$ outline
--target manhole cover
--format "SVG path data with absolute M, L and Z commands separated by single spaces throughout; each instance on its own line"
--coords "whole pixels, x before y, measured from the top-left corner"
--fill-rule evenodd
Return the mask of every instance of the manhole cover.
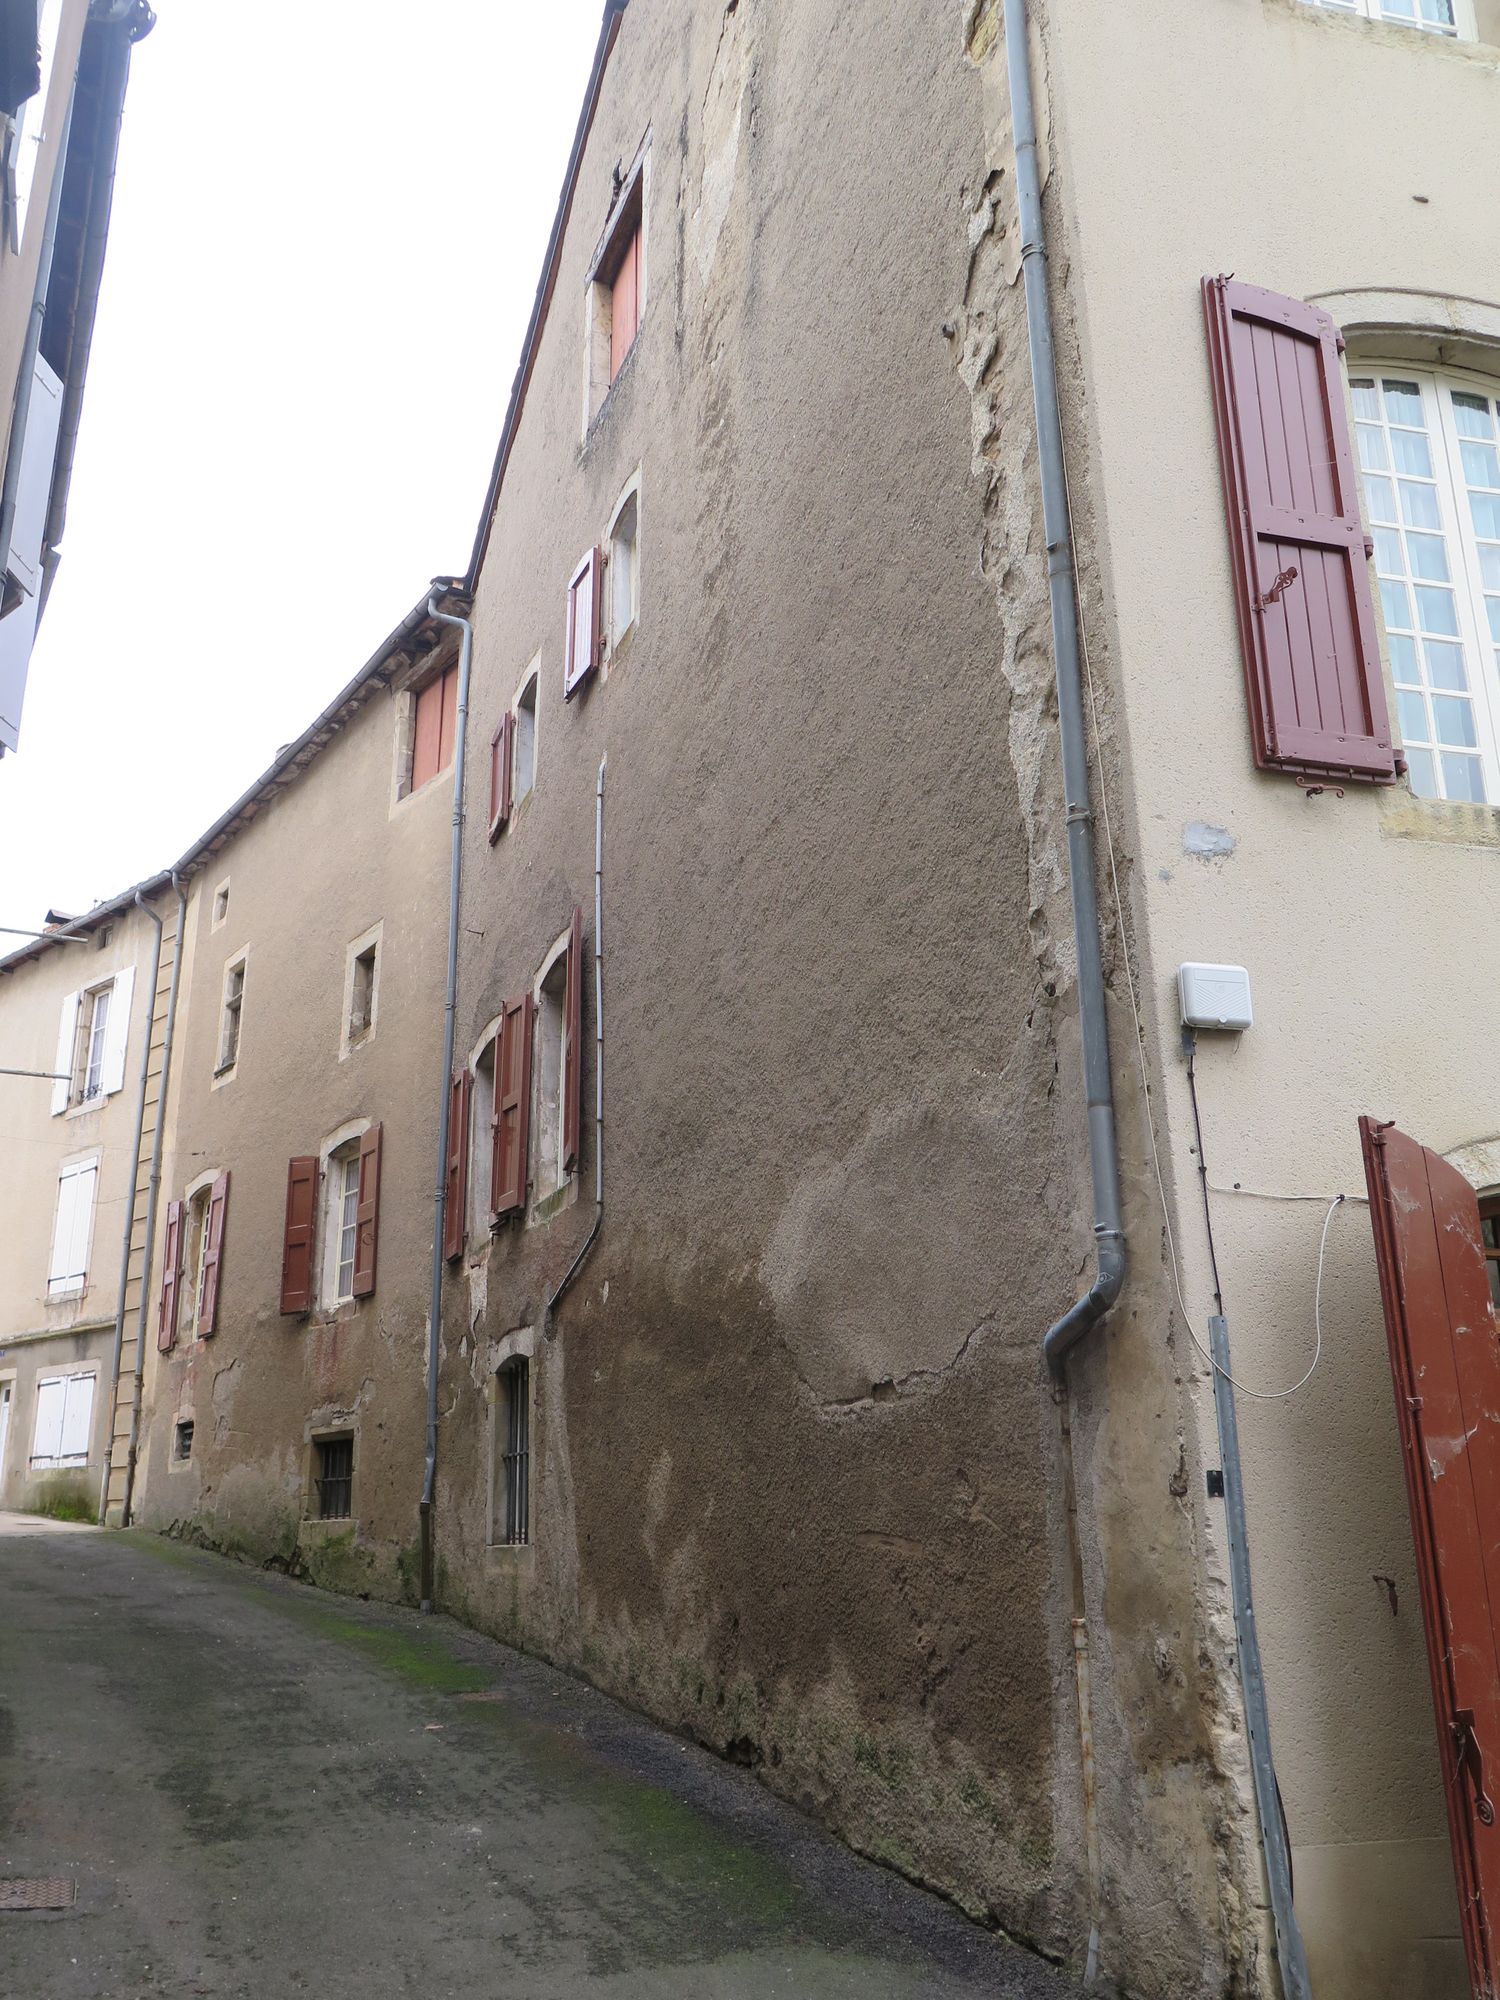
M 17 1912 L 62 1910 L 72 1907 L 76 1898 L 76 1886 L 71 1878 L 48 1878 L 34 1879 L 13 1878 L 0 1880 L 0 1912 Z

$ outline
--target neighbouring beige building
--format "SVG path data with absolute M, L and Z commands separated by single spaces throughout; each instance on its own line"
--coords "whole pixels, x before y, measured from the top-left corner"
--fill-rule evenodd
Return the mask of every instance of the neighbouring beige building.
M 16 750 L 33 640 L 59 561 L 112 203 L 116 161 L 132 48 L 155 24 L 147 0 L 0 0 L 0 398 L 0 565 L 0 755 Z
M 1500 4 L 1479 0 L 918 0 L 850 16 L 827 0 L 609 0 L 469 572 L 420 604 L 306 733 L 145 898 L 185 942 L 153 1015 L 172 1051 L 153 1229 L 141 1228 L 114 1435 L 142 1429 L 131 1518 L 335 1585 L 434 1604 L 565 1665 L 742 1763 L 860 1847 L 1107 1990 L 1139 2000 L 1452 2000 L 1494 1992 L 1499 1904 L 1500 1570 L 1500 1070 L 1488 1050 L 1500 926 L 1500 225 L 1485 175 L 1500 146 Z M 39 1096 L 12 1136 L 26 1255 L 0 1273 L 0 1374 L 45 1339 L 96 1365 L 114 1321 L 42 1296 L 55 1183 L 127 1104 L 47 1113 Z M 0 1046 L 43 1069 L 89 943 L 44 939 L 0 967 Z M 138 967 L 148 920 L 125 897 L 81 925 Z
M 426 1442 L 423 1378 L 437 1136 L 453 758 L 451 640 L 428 620 L 424 601 L 388 638 L 352 682 L 176 866 L 187 895 L 186 939 L 159 1214 L 145 1391 L 149 1435 L 131 1518 L 347 1589 L 395 1597 L 415 1589 L 416 1518 Z

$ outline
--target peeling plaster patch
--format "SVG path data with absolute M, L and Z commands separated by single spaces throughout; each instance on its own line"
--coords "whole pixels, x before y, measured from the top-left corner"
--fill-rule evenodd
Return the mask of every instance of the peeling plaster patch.
M 1184 825 L 1182 844 L 1184 853 L 1190 857 L 1206 862 L 1230 857 L 1236 850 L 1239 841 L 1228 830 L 1200 820 L 1193 820 Z
M 703 107 L 702 153 L 704 162 L 696 202 L 689 222 L 689 243 L 700 281 L 705 283 L 712 269 L 735 188 L 747 80 L 746 45 L 748 31 L 739 23 L 737 6 L 727 11 Z
M 212 1388 L 216 1445 L 223 1445 L 232 1430 L 232 1406 L 242 1364 L 237 1359 L 215 1372 Z
M 468 1267 L 470 1317 L 469 1322 L 471 1329 L 478 1329 L 485 1315 L 487 1308 L 487 1287 L 488 1265 L 487 1260 Z

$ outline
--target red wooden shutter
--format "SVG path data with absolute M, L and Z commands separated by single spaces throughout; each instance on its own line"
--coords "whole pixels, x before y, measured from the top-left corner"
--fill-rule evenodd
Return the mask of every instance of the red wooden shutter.
M 496 1052 L 491 1181 L 491 1206 L 494 1219 L 525 1210 L 529 1174 L 529 1125 L 534 1004 L 530 993 L 506 1004 Z
M 312 1270 L 315 1217 L 320 1164 L 315 1156 L 298 1156 L 289 1161 L 281 1287 L 280 1310 L 284 1315 L 309 1311 L 312 1300 Z
M 375 1288 L 377 1255 L 382 1136 L 382 1125 L 377 1123 L 368 1128 L 360 1140 L 356 1216 L 356 1243 L 352 1293 L 355 1298 L 370 1296 Z
M 415 706 L 411 789 L 416 790 L 431 780 L 442 767 L 441 751 L 443 728 L 443 694 L 441 680 L 434 680 L 423 687 L 417 695 Z
M 639 272 L 640 230 L 638 225 L 632 232 L 622 257 L 613 283 L 611 299 L 611 336 L 610 381 L 614 381 L 634 341 L 639 322 Z
M 515 716 L 511 710 L 506 710 L 491 740 L 491 771 L 489 836 L 493 843 L 508 822 L 512 805 L 512 775 L 515 727 Z
M 467 1167 L 470 1138 L 472 1076 L 465 1069 L 453 1078 L 450 1093 L 444 1224 L 444 1256 L 449 1259 L 461 1256 L 466 1242 Z
M 211 1191 L 204 1225 L 206 1234 L 203 1255 L 203 1285 L 196 1331 L 199 1337 L 209 1337 L 215 1333 L 220 1280 L 220 1269 L 230 1176 L 227 1170 L 217 1177 Z
M 440 712 L 438 770 L 446 769 L 452 760 L 456 737 L 458 674 L 456 667 L 451 667 L 442 676 L 439 684 Z
M 1397 772 L 1381 672 L 1374 607 L 1340 362 L 1341 339 L 1331 316 L 1305 303 L 1220 277 L 1202 280 L 1242 648 L 1256 764 L 1264 769 L 1389 783 Z
M 1450 1164 L 1398 1130 L 1363 1117 L 1360 1122 L 1410 1508 L 1464 1940 L 1475 1994 L 1494 1994 L 1497 1964 L 1495 1921 L 1500 1909 L 1500 1652 L 1495 1624 L 1500 1613 L 1500 1423 L 1500 1358 L 1475 1193 Z
M 563 1060 L 563 1170 L 570 1171 L 579 1163 L 582 1073 L 582 1013 L 583 959 L 581 910 L 576 906 L 572 916 L 567 958 L 565 992 L 565 1044 Z
M 581 561 L 569 582 L 567 604 L 567 625 L 565 641 L 565 698 L 570 698 L 580 684 L 597 666 L 600 654 L 602 630 L 602 550 L 596 545 Z
M 159 1305 L 158 1348 L 165 1352 L 174 1346 L 176 1339 L 183 1252 L 182 1242 L 186 1205 L 178 1200 L 168 1203 L 163 1254 L 163 1281 Z

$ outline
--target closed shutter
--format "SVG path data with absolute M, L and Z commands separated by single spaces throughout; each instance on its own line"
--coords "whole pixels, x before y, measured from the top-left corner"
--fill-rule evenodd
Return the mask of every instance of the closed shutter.
M 439 770 L 447 768 L 453 758 L 456 736 L 456 723 L 458 688 L 457 668 L 449 668 L 439 682 L 441 705 L 439 744 Z
M 525 1210 L 528 1182 L 531 1075 L 534 1005 L 529 993 L 505 1006 L 496 1057 L 492 1150 L 491 1195 L 492 1215 L 496 1219 Z
M 165 1352 L 172 1348 L 176 1341 L 183 1257 L 183 1240 L 186 1206 L 181 1200 L 168 1203 L 163 1251 L 163 1278 L 158 1321 L 158 1348 Z
M 65 1408 L 66 1383 L 64 1378 L 38 1379 L 36 1390 L 35 1420 L 31 1456 L 33 1461 L 53 1462 L 60 1456 Z
M 39 597 L 42 572 L 42 544 L 53 481 L 61 414 L 62 382 L 39 353 L 34 362 L 33 391 L 28 404 L 20 453 L 11 537 L 5 568 L 14 585 L 31 597 Z M 5 596 L 14 595 L 9 586 Z
M 284 1315 L 309 1311 L 312 1299 L 312 1266 L 319 1165 L 315 1156 L 298 1156 L 289 1161 L 281 1287 L 280 1310 Z
M 515 728 L 515 715 L 507 709 L 491 740 L 491 768 L 489 836 L 493 842 L 508 822 L 512 806 L 512 780 Z
M 12 611 L 0 618 L 0 747 L 13 751 L 18 748 L 20 726 L 39 609 L 37 597 L 24 597 Z
M 55 1077 L 51 1105 L 52 1115 L 61 1114 L 68 1109 L 71 1093 L 71 1084 L 77 1056 L 78 1020 L 82 997 L 81 991 L 75 991 L 64 998 L 61 1006 L 56 1053 L 54 1064 Z
M 611 336 L 610 379 L 613 384 L 634 341 L 639 321 L 639 289 L 640 231 L 638 226 L 632 232 L 623 254 L 613 283 L 611 299 Z
M 134 973 L 133 968 L 127 967 L 116 975 L 109 1000 L 101 1062 L 101 1092 L 106 1095 L 117 1092 L 123 1087 L 130 1028 Z
M 81 1291 L 85 1287 L 98 1169 L 95 1161 L 64 1170 L 59 1179 L 57 1207 L 49 1272 L 49 1294 L 56 1295 Z
M 368 1128 L 360 1140 L 356 1218 L 356 1245 L 352 1292 L 356 1298 L 372 1295 L 376 1281 L 382 1137 L 382 1126 L 378 1123 Z
M 1340 362 L 1341 339 L 1331 317 L 1306 303 L 1221 277 L 1202 280 L 1241 643 L 1256 764 L 1266 770 L 1390 783 L 1398 770 L 1385 701 L 1367 554 Z
M 472 1090 L 472 1077 L 466 1069 L 453 1079 L 450 1089 L 444 1220 L 444 1256 L 451 1259 L 462 1255 L 466 1239 L 467 1178 Z
M 1500 1409 L 1500 1357 L 1475 1192 L 1450 1164 L 1395 1128 L 1364 1118 L 1360 1123 L 1409 1502 L 1463 1934 L 1474 1995 L 1494 1995 L 1498 1969 L 1495 1924 L 1500 1912 L 1500 1643 L 1500 1428 L 1492 1413 Z
M 415 709 L 411 789 L 416 790 L 431 780 L 442 767 L 443 709 L 443 676 L 422 687 L 416 698 Z
M 95 1382 L 92 1374 L 69 1377 L 64 1383 L 63 1407 L 59 1455 L 64 1462 L 85 1460 L 89 1457 Z
M 601 637 L 602 551 L 596 546 L 582 559 L 569 583 L 565 643 L 565 698 L 570 698 L 582 682 L 598 664 Z
M 582 1072 L 582 992 L 583 978 L 582 913 L 576 906 L 572 916 L 567 957 L 565 992 L 565 1042 L 563 1054 L 562 1165 L 564 1172 L 570 1172 L 578 1163 L 580 1143 Z
M 211 1190 L 205 1224 L 205 1240 L 203 1256 L 202 1294 L 196 1331 L 200 1338 L 215 1334 L 220 1281 L 220 1272 L 230 1176 L 227 1170 L 217 1177 Z

